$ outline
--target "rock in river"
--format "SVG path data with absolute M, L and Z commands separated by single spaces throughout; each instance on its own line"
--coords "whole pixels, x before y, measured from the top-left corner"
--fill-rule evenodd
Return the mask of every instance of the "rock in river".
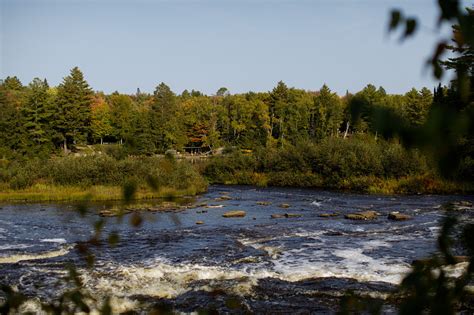
M 281 208 L 288 208 L 291 206 L 289 204 L 283 203 L 278 206 Z
M 398 212 L 392 212 L 388 214 L 388 219 L 396 221 L 401 221 L 408 220 L 412 218 L 410 215 L 403 214 Z
M 347 214 L 345 216 L 346 219 L 357 220 L 372 220 L 377 218 L 378 216 L 377 212 L 373 211 L 364 211 L 360 212 Z
M 236 210 L 232 211 L 229 211 L 224 213 L 222 216 L 226 218 L 240 217 L 244 217 L 246 216 L 246 212 L 241 210 Z
M 219 201 L 223 201 L 232 200 L 232 197 L 231 197 L 227 195 L 223 195 L 223 196 L 216 198 L 213 200 Z
M 338 212 L 334 213 L 322 213 L 317 216 L 320 217 L 327 218 L 330 217 L 336 217 L 340 215 L 340 213 L 336 213 Z
M 196 224 L 199 225 L 204 224 L 204 222 L 202 221 L 196 221 Z
M 303 215 L 297 214 L 286 213 L 284 214 L 273 214 L 272 213 L 271 218 L 275 219 L 280 218 L 293 218 L 300 217 Z

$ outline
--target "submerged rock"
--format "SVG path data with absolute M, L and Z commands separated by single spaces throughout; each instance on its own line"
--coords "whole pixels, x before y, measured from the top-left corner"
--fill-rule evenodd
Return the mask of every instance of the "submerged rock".
M 288 208 L 291 206 L 289 204 L 283 203 L 278 206 L 281 208 Z
M 323 213 L 318 215 L 318 217 L 328 218 L 329 217 L 336 217 L 340 215 L 340 213 L 336 213 L 338 212 L 334 213 Z
M 260 257 L 252 256 L 247 256 L 233 261 L 232 263 L 235 264 L 242 264 L 253 263 L 257 263 L 261 261 L 261 259 Z
M 99 216 L 104 217 L 113 217 L 122 215 L 132 212 L 128 209 L 124 209 L 113 207 L 114 208 L 103 209 L 99 211 Z
M 199 225 L 204 224 L 204 222 L 202 221 L 196 221 L 196 224 Z
M 272 202 L 268 201 L 257 201 L 256 204 L 258 205 L 267 206 L 272 204 Z
M 246 216 L 246 212 L 241 210 L 236 210 L 232 211 L 229 211 L 224 213 L 222 216 L 226 218 L 240 217 L 244 217 Z
M 118 215 L 118 213 L 114 211 L 108 210 L 103 210 L 99 212 L 99 216 L 104 217 L 113 217 Z
M 232 197 L 225 195 L 222 196 L 214 199 L 217 201 L 221 201 L 232 200 Z
M 275 219 L 280 218 L 293 218 L 300 217 L 303 215 L 297 214 L 286 213 L 282 214 L 273 214 L 272 213 L 271 218 Z
M 364 211 L 360 212 L 348 214 L 347 213 L 344 217 L 347 219 L 356 220 L 372 220 L 377 218 L 378 216 L 377 212 L 373 211 Z
M 410 215 L 404 214 L 397 212 L 392 212 L 388 214 L 388 218 L 389 220 L 400 221 L 409 220 L 413 218 Z

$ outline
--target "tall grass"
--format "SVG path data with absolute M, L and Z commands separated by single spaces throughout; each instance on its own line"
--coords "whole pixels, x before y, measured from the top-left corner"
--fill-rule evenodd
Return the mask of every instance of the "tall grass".
M 106 155 L 97 155 L 93 156 L 55 158 L 47 160 L 30 160 L 22 162 L 4 162 L 0 164 L 0 200 L 70 200 L 81 199 L 88 195 L 97 200 L 122 199 L 122 186 L 131 182 L 138 187 L 136 198 L 151 198 L 172 195 L 195 194 L 207 190 L 207 184 L 201 175 L 186 161 L 176 161 L 170 158 L 146 157 L 130 157 L 119 160 Z

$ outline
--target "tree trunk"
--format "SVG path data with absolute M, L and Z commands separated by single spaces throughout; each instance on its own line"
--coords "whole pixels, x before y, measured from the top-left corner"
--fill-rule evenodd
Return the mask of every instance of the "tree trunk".
M 68 151 L 67 146 L 67 139 L 64 139 L 63 146 L 65 156 L 68 152 L 66 151 Z
M 101 136 L 100 140 L 100 144 L 103 145 L 103 138 Z
M 347 121 L 346 125 L 346 129 L 344 135 L 344 139 L 346 139 L 348 133 L 349 127 L 349 121 Z

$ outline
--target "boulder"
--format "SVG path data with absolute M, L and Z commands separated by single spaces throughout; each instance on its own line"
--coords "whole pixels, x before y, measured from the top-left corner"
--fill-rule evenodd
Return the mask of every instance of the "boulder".
M 284 214 L 272 214 L 271 217 L 272 219 L 283 218 L 284 218 Z
M 470 258 L 467 256 L 453 256 L 454 264 L 456 264 L 468 262 L 470 261 Z M 420 258 L 422 259 L 417 259 L 412 261 L 412 265 L 418 265 L 416 264 L 426 265 L 431 263 L 433 261 L 429 258 Z
M 112 211 L 108 210 L 103 210 L 99 212 L 99 216 L 104 217 L 113 217 L 118 215 L 117 212 Z
M 456 264 L 465 262 L 469 262 L 470 260 L 471 259 L 467 256 L 455 256 L 453 257 Z
M 196 221 L 197 226 L 198 225 L 201 225 L 205 223 L 202 221 Z
M 267 206 L 272 204 L 272 202 L 268 201 L 257 201 L 256 204 L 258 205 Z
M 370 211 L 364 211 L 355 213 L 347 214 L 344 216 L 346 219 L 357 220 L 372 220 L 377 218 L 378 216 L 377 212 L 368 210 Z
M 291 206 L 289 204 L 283 203 L 278 206 L 281 208 L 288 208 Z
M 246 216 L 246 212 L 241 210 L 236 210 L 232 211 L 229 211 L 224 213 L 222 216 L 226 218 L 240 217 L 244 217 Z
M 389 220 L 400 221 L 410 220 L 412 217 L 410 215 L 404 214 L 397 212 L 392 212 L 388 214 L 388 218 Z

